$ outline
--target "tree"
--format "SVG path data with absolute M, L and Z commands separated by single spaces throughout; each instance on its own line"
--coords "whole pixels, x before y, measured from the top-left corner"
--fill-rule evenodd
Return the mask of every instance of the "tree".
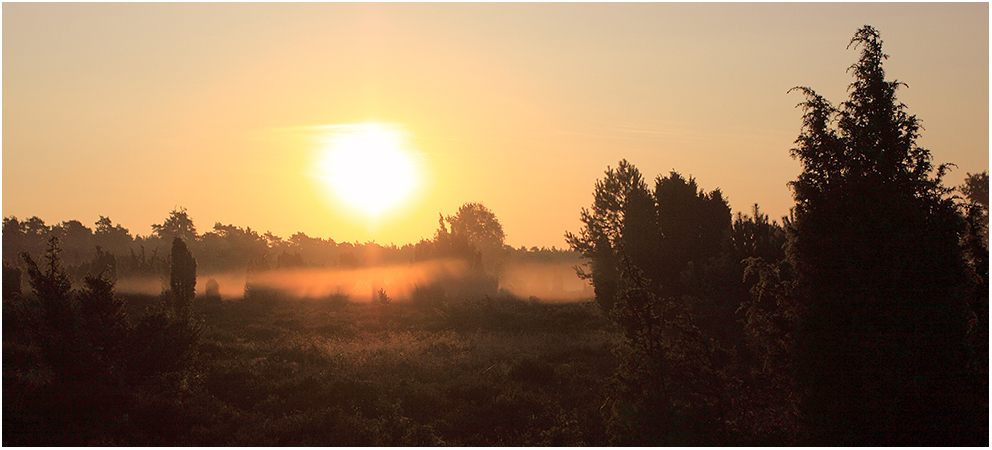
M 454 297 L 473 297 L 492 296 L 497 294 L 499 287 L 499 281 L 496 276 L 487 272 L 484 267 L 482 254 L 469 239 L 469 232 L 462 226 L 456 227 L 452 226 L 450 232 L 444 216 L 439 214 L 439 225 L 434 237 L 430 240 L 423 239 L 413 247 L 413 256 L 415 261 L 424 261 L 445 259 L 463 260 L 467 267 L 467 272 L 456 276 L 443 276 L 435 281 L 432 286 L 424 286 L 425 289 L 439 289 L 441 293 L 446 291 Z
M 646 184 L 638 169 L 625 160 L 621 160 L 615 170 L 608 166 L 604 178 L 596 181 L 594 188 L 594 201 L 591 209 L 581 208 L 580 219 L 584 225 L 578 235 L 566 232 L 565 237 L 571 248 L 580 253 L 588 260 L 588 269 L 577 268 L 579 277 L 591 281 L 594 287 L 596 300 L 604 311 L 611 311 L 616 298 L 619 280 L 618 255 L 622 248 L 629 248 L 641 243 L 634 241 L 633 234 L 624 240 L 624 231 L 629 222 L 625 223 L 628 211 L 633 210 L 643 212 L 646 205 L 645 199 L 650 197 Z
M 94 231 L 94 243 L 115 255 L 121 256 L 126 255 L 131 248 L 134 240 L 127 229 L 118 224 L 114 225 L 109 217 L 99 216 L 101 218 L 95 223 L 96 227 Z
M 423 240 L 415 246 L 415 261 L 425 261 L 433 259 L 452 258 L 464 260 L 472 271 L 483 271 L 481 252 L 469 240 L 467 234 L 453 229 L 449 231 L 444 217 L 439 215 L 439 227 L 432 240 Z
M 337 259 L 337 243 L 333 240 L 310 237 L 300 231 L 290 237 L 289 242 L 289 248 L 299 253 L 304 261 L 308 264 L 321 266 L 333 264 Z
M 768 215 L 760 212 L 759 206 L 754 204 L 751 216 L 738 213 L 732 225 L 730 239 L 735 259 L 739 261 L 749 258 L 760 258 L 767 262 L 772 263 L 786 259 L 785 248 L 787 240 L 785 227 L 774 221 L 769 221 Z
M 798 353 L 805 392 L 803 406 L 816 445 L 949 445 L 953 442 L 971 442 L 973 425 L 953 412 L 972 408 L 960 371 L 965 366 L 963 344 L 969 311 L 960 293 L 967 282 L 959 242 L 964 225 L 940 180 L 947 166 L 934 169 L 929 151 L 916 145 L 920 124 L 894 96 L 902 82 L 884 80 L 882 42 L 876 29 L 866 25 L 857 31 L 849 46 L 862 49 L 860 59 L 850 69 L 856 79 L 849 87 L 849 99 L 837 107 L 808 87 L 793 88 L 805 94 L 803 128 L 792 154 L 804 167 L 797 180 L 790 183 L 796 203 L 787 252 L 797 275 L 796 293 L 805 305 Z
M 681 297 L 686 291 L 680 280 L 681 274 L 691 262 L 697 266 L 705 264 L 712 258 L 719 256 L 724 249 L 727 234 L 731 227 L 731 217 L 730 208 L 718 188 L 706 194 L 691 176 L 688 180 L 673 170 L 668 177 L 657 177 L 654 196 L 656 201 L 658 229 L 661 239 L 656 257 L 660 264 L 655 276 L 664 296 Z
M 170 282 L 171 292 L 171 310 L 181 320 L 190 321 L 192 312 L 192 303 L 195 296 L 196 274 L 196 261 L 192 256 L 183 240 L 177 236 L 173 238 L 171 257 Z
M 988 192 L 988 171 L 976 174 L 968 174 L 964 184 L 959 188 L 968 201 L 962 205 L 966 222 L 966 232 L 962 242 L 968 265 L 968 270 L 973 287 L 968 294 L 970 305 L 975 314 L 969 334 L 969 339 L 974 356 L 971 371 L 976 383 L 983 387 L 976 397 L 988 400 L 989 360 L 989 244 L 988 235 L 989 215 Z M 983 408 L 987 411 L 988 405 L 986 401 Z
M 217 271 L 237 269 L 243 269 L 250 264 L 257 264 L 266 259 L 269 247 L 266 238 L 250 228 L 243 228 L 232 225 L 224 225 L 218 222 L 214 226 L 212 231 L 204 233 L 200 238 L 197 254 L 201 265 L 207 271 Z
M 105 278 L 114 281 L 118 280 L 117 273 L 117 263 L 116 256 L 112 253 L 106 252 L 98 245 L 95 249 L 95 253 L 91 261 L 87 264 L 83 265 L 84 269 L 87 265 L 89 269 L 85 275 Z
M 709 339 L 695 324 L 690 310 L 682 303 L 671 297 L 660 297 L 653 293 L 640 270 L 623 257 L 621 262 L 620 293 L 611 314 L 621 331 L 622 339 L 618 350 L 621 363 L 614 376 L 616 393 L 612 396 L 610 426 L 614 445 L 661 446 L 729 445 L 728 417 L 733 381 L 726 373 Z
M 153 234 L 161 238 L 163 242 L 168 242 L 177 237 L 181 239 L 188 244 L 192 244 L 197 239 L 197 234 L 195 226 L 193 222 L 189 217 L 185 208 L 180 207 L 170 212 L 169 217 L 161 224 L 152 224 Z
M 566 232 L 566 238 L 573 250 L 580 252 L 589 262 L 589 271 L 579 270 L 579 276 L 593 281 L 598 303 L 608 312 L 616 296 L 620 271 L 619 264 L 624 256 L 641 271 L 647 284 L 659 297 L 679 299 L 688 292 L 682 276 L 692 262 L 698 269 L 722 254 L 731 221 L 730 208 L 719 189 L 707 193 L 700 189 L 693 178 L 686 179 L 673 170 L 667 177 L 656 177 L 654 192 L 649 191 L 639 171 L 624 159 L 615 170 L 608 167 L 605 178 L 596 182 L 592 210 L 583 208 L 581 216 L 584 226 L 579 235 Z
M 74 265 L 87 261 L 90 253 L 94 247 L 92 230 L 77 220 L 70 220 L 61 223 L 52 227 L 52 233 L 60 238 L 60 245 L 62 249 L 61 259 L 69 265 Z
M 751 438 L 751 445 L 803 445 L 805 434 L 800 418 L 799 397 L 794 375 L 795 371 L 796 334 L 803 307 L 795 293 L 796 282 L 792 268 L 787 259 L 769 260 L 759 256 L 753 256 L 744 260 L 744 277 L 750 288 L 750 295 L 739 307 L 743 322 L 744 352 L 742 370 L 739 374 L 743 382 L 736 403 L 740 411 L 738 426 Z
M 131 330 L 124 300 L 115 295 L 114 279 L 104 275 L 84 277 L 84 285 L 78 296 L 80 333 L 85 347 L 83 353 L 86 358 L 81 362 L 84 376 L 98 382 L 113 386 L 124 377 L 127 366 L 126 354 Z
M 965 213 L 968 218 L 968 235 L 984 241 L 984 246 L 988 248 L 989 184 L 988 170 L 975 174 L 968 173 L 965 183 L 958 188 L 962 193 L 967 201 L 964 207 L 966 209 Z
M 130 358 L 132 369 L 128 372 L 129 382 L 136 383 L 144 379 L 165 374 L 188 374 L 197 353 L 197 348 L 202 330 L 202 324 L 193 318 L 193 301 L 195 297 L 196 273 L 197 264 L 183 240 L 177 236 L 173 238 L 170 256 L 170 290 L 163 293 L 161 307 L 151 313 L 144 315 L 134 328 Z
M 121 426 L 149 394 L 167 398 L 177 396 L 188 380 L 177 379 L 176 372 L 188 376 L 200 333 L 197 324 L 180 320 L 160 309 L 145 315 L 133 327 L 127 317 L 125 301 L 115 294 L 114 280 L 104 275 L 84 276 L 81 289 L 73 289 L 59 256 L 61 252 L 59 237 L 50 236 L 43 263 L 39 264 L 27 253 L 22 254 L 34 296 L 18 295 L 7 284 L 11 271 L 4 267 L 4 346 L 18 348 L 13 359 L 5 359 L 5 387 L 11 387 L 4 394 L 4 441 L 51 445 L 80 445 L 96 442 L 122 442 Z M 16 320 L 17 327 L 8 327 L 8 319 Z M 143 383 L 150 377 L 156 378 L 154 383 Z
M 498 274 L 501 267 L 505 237 L 502 226 L 493 212 L 480 203 L 465 203 L 458 210 L 454 216 L 448 216 L 446 220 L 450 226 L 452 234 L 462 235 L 480 252 L 483 267 L 491 273 Z
M 70 378 L 73 365 L 76 341 L 76 325 L 75 318 L 77 306 L 68 274 L 60 262 L 59 238 L 51 235 L 45 253 L 45 265 L 41 268 L 27 252 L 23 253 L 22 257 L 27 266 L 27 272 L 30 283 L 40 303 L 41 320 L 39 337 L 42 356 L 46 363 L 51 367 L 57 382 L 64 382 Z
M 60 258 L 59 238 L 52 236 L 45 254 L 45 267 L 41 268 L 27 253 L 23 255 L 31 285 L 40 302 L 42 320 L 37 335 L 43 358 L 55 376 L 55 382 L 61 386 L 75 386 L 101 384 L 111 386 L 120 378 L 125 368 L 124 344 L 128 341 L 129 328 L 123 300 L 115 296 L 113 279 L 103 274 L 95 276 L 85 275 L 82 289 L 78 291 L 72 289 L 68 274 L 63 267 Z
M 731 222 L 730 208 L 718 189 L 706 194 L 690 176 L 688 180 L 673 170 L 667 177 L 658 176 L 652 193 L 636 168 L 624 160 L 616 170 L 608 168 L 605 179 L 596 181 L 593 209 L 582 209 L 581 219 L 585 225 L 579 235 L 565 234 L 570 245 L 587 259 L 591 272 L 580 271 L 580 275 L 592 279 L 599 305 L 613 317 L 624 337 L 619 348 L 621 364 L 615 375 L 611 428 L 617 445 L 721 445 L 729 442 L 727 425 L 733 381 L 726 370 L 732 354 L 716 345 L 714 329 L 735 327 L 734 313 L 740 301 L 727 289 L 710 289 L 713 284 L 741 284 L 741 269 L 734 273 L 725 259 Z
M 5 305 L 20 298 L 22 294 L 21 283 L 22 270 L 18 267 L 4 260 L 2 263 L 2 294 L 3 304 Z
M 987 210 L 989 206 L 989 179 L 988 170 L 983 172 L 974 174 L 968 173 L 965 182 L 960 188 L 962 192 L 970 202 L 984 206 Z

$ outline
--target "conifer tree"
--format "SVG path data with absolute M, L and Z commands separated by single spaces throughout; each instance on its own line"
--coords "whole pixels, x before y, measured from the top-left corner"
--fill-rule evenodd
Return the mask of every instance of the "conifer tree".
M 195 296 L 196 274 L 196 262 L 183 240 L 176 236 L 172 243 L 170 283 L 172 298 L 172 309 L 178 318 L 187 320 L 191 318 L 192 310 L 192 303 Z
M 566 240 L 573 250 L 580 252 L 589 262 L 589 270 L 578 269 L 580 278 L 592 280 L 595 291 L 596 300 L 604 311 L 610 311 L 616 299 L 620 273 L 618 267 L 621 248 L 634 248 L 638 258 L 634 264 L 642 262 L 636 246 L 645 246 L 644 242 L 636 242 L 633 235 L 647 227 L 632 224 L 642 217 L 645 210 L 650 213 L 654 203 L 641 174 L 637 168 L 625 160 L 621 160 L 616 169 L 608 167 L 604 179 L 595 181 L 593 209 L 582 208 L 581 220 L 584 224 L 578 235 L 566 232 Z M 628 228 L 638 230 L 629 234 L 624 231 Z
M 803 171 L 791 184 L 797 204 L 787 252 L 796 271 L 798 294 L 806 305 L 798 354 L 806 394 L 803 403 L 816 445 L 946 445 L 967 440 L 966 421 L 955 412 L 970 408 L 960 374 L 965 362 L 963 344 L 969 311 L 961 293 L 966 281 L 959 241 L 964 224 L 941 181 L 947 165 L 934 169 L 930 152 L 916 144 L 921 126 L 894 94 L 903 83 L 885 80 L 881 37 L 873 27 L 865 26 L 858 30 L 849 45 L 861 49 L 860 60 L 849 69 L 855 77 L 848 100 L 836 107 L 807 87 L 794 88 L 805 93 L 803 129 L 791 154 L 802 163 Z
M 39 266 L 27 252 L 21 254 L 26 264 L 29 281 L 40 303 L 41 319 L 39 333 L 41 354 L 52 370 L 58 382 L 63 382 L 72 377 L 73 362 L 78 351 L 76 315 L 77 304 L 68 274 L 60 262 L 61 250 L 58 237 L 50 236 L 45 253 L 45 262 L 43 268 Z

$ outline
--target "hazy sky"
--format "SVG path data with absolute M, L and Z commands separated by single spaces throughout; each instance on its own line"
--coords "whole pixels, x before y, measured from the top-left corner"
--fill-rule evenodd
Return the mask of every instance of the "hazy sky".
M 464 202 L 481 202 L 498 214 L 510 245 L 565 246 L 563 232 L 579 230 L 579 208 L 590 206 L 594 181 L 624 157 L 650 178 L 675 170 L 694 177 L 704 189 L 722 188 L 734 211 L 749 211 L 755 201 L 774 218 L 785 215 L 793 202 L 786 184 L 800 172 L 788 153 L 800 131 L 800 94 L 785 92 L 796 84 L 812 87 L 836 104 L 846 99 L 847 68 L 857 60 L 859 51 L 844 48 L 860 25 L 873 24 L 883 37 L 887 75 L 910 85 L 897 94 L 926 127 L 920 143 L 931 150 L 936 162 L 954 162 L 960 167 L 947 177 L 953 185 L 989 167 L 989 3 L 698 4 L 85 4 L 3 3 L 3 216 L 40 216 L 50 224 L 76 218 L 91 227 L 101 214 L 144 236 L 176 206 L 185 206 L 202 233 L 219 221 L 287 237 L 298 231 L 338 240 L 405 244 L 434 234 L 439 213 L 452 214 Z M 309 131 L 377 121 L 405 131 L 411 153 L 423 170 L 420 187 L 401 209 L 373 223 L 332 202 L 314 175 L 316 144 Z

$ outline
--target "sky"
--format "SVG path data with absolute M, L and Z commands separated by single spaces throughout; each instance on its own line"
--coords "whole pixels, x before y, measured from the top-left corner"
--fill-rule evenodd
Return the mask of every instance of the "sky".
M 102 3 L 2 3 L 2 214 L 23 219 L 37 215 L 50 224 L 76 219 L 91 227 L 102 214 L 142 236 L 177 207 L 185 207 L 201 233 L 220 222 L 287 237 L 297 232 L 342 242 L 413 243 L 433 235 L 440 215 L 454 214 L 463 203 L 480 202 L 496 214 L 511 246 L 565 247 L 564 232 L 580 230 L 579 209 L 591 206 L 594 182 L 623 158 L 634 164 L 650 181 L 673 170 L 694 178 L 704 190 L 721 189 L 734 212 L 749 212 L 755 202 L 774 219 L 786 215 L 793 202 L 787 183 L 800 173 L 800 164 L 788 155 L 801 128 L 800 93 L 786 93 L 792 86 L 809 86 L 836 104 L 845 100 L 858 50 L 845 48 L 859 26 L 870 24 L 882 33 L 888 78 L 908 83 L 897 95 L 925 127 L 918 144 L 931 150 L 936 163 L 958 164 L 946 180 L 957 186 L 967 174 L 989 169 L 989 3 L 578 3 L 416 4 Z M 375 123 L 402 132 L 404 153 L 417 164 L 416 184 L 404 187 L 403 201 L 374 217 L 347 207 L 318 174 L 330 140 L 322 132 Z M 357 179 L 379 184 L 375 169 Z

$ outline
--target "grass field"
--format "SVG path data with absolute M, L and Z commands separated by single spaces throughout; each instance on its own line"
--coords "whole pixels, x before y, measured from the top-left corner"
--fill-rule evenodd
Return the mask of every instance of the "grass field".
M 512 298 L 457 300 L 428 306 L 409 303 L 350 303 L 346 299 L 294 300 L 271 294 L 199 306 L 203 329 L 196 366 L 176 388 L 140 390 L 114 425 L 99 425 L 100 431 L 83 433 L 85 444 L 121 445 L 360 446 L 448 445 L 471 446 L 508 445 L 607 445 L 604 410 L 610 378 L 617 364 L 613 351 L 617 341 L 607 321 L 592 302 L 549 304 Z M 128 297 L 132 317 L 154 297 Z M 58 443 L 74 443 L 71 435 Z M 5 386 L 12 374 L 5 369 Z

